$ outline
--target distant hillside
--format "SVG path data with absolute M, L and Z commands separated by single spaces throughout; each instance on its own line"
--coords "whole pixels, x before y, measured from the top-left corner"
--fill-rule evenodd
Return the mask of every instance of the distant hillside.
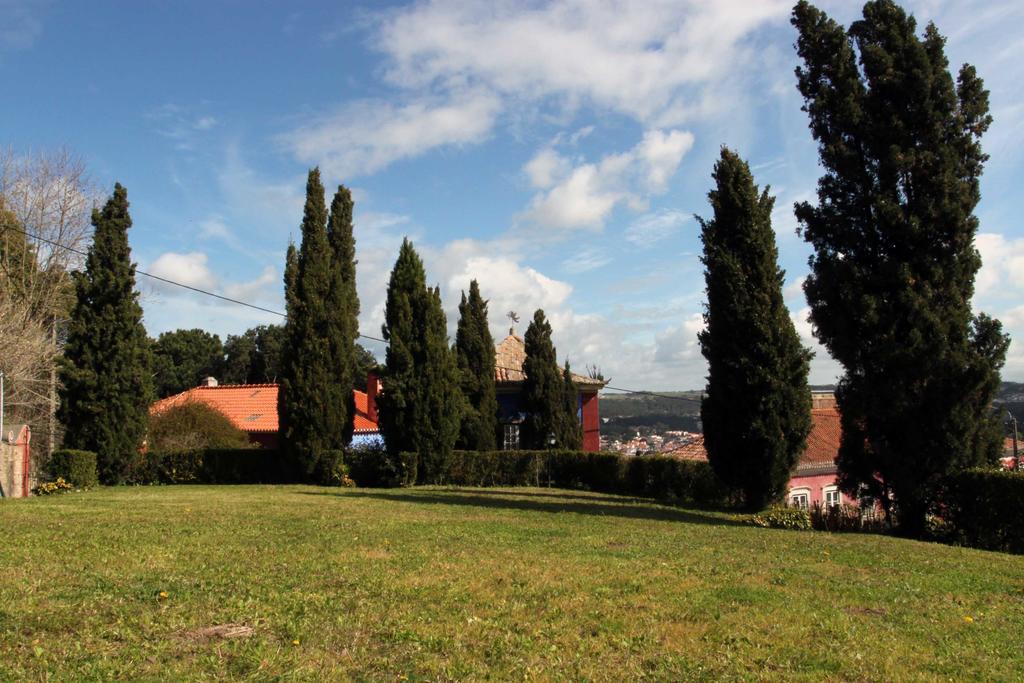
M 700 431 L 699 415 L 701 391 L 660 391 L 649 394 L 603 394 L 600 398 L 601 434 L 613 439 L 633 436 L 636 432 L 647 433 L 656 433 L 673 430 Z M 1018 420 L 1021 430 L 1024 431 L 1024 383 L 1003 382 L 997 396 L 996 405 L 1011 412 Z M 834 385 L 811 385 L 812 390 L 825 391 L 834 389 Z

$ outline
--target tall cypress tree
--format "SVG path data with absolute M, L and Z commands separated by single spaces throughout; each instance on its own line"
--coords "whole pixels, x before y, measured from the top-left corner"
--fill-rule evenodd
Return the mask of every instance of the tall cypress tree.
M 464 291 L 459 307 L 460 315 L 456 334 L 455 351 L 461 388 L 465 401 L 464 412 L 457 447 L 468 450 L 486 451 L 495 449 L 497 430 L 497 406 L 495 376 L 495 345 L 489 329 L 487 313 L 487 302 L 482 298 L 476 279 L 470 282 L 468 299 Z
M 805 1 L 795 7 L 792 21 L 799 33 L 797 48 L 804 65 L 795 70 L 825 174 L 818 182 L 818 205 L 798 203 L 795 213 L 814 251 L 805 288 L 818 338 L 845 368 L 836 393 L 842 416 L 843 437 L 838 460 L 841 488 L 849 494 L 867 494 L 897 513 L 898 525 L 910 536 L 922 533 L 926 516 L 947 474 L 997 457 L 999 429 L 990 411 L 1008 344 L 998 321 L 971 312 L 974 279 L 982 261 L 973 243 L 979 222 L 972 212 L 980 198 L 979 179 L 986 159 L 979 140 L 990 124 L 988 94 L 972 66 L 963 65 L 955 84 L 944 51 L 944 39 L 932 24 L 918 38 L 915 20 L 890 0 L 866 3 L 862 18 L 846 30 Z
M 556 351 L 551 339 L 552 329 L 543 311 L 538 308 L 524 336 L 525 354 L 523 369 L 525 376 L 522 392 L 523 409 L 526 414 L 521 436 L 523 444 L 529 449 L 546 449 L 558 446 L 558 440 L 564 417 L 564 390 L 556 359 Z
M 382 376 L 383 390 L 378 399 L 379 427 L 389 454 L 394 461 L 400 453 L 414 451 L 417 447 L 415 428 L 417 417 L 417 381 L 414 355 L 418 340 L 424 332 L 417 327 L 415 312 L 426 289 L 424 268 L 420 258 L 409 241 L 405 238 L 389 280 L 385 309 L 385 321 L 382 327 L 383 338 L 388 342 Z
M 328 239 L 331 249 L 332 262 L 330 286 L 326 308 L 327 315 L 327 339 L 329 347 L 331 370 L 335 380 L 328 402 L 337 407 L 342 428 L 342 443 L 346 446 L 351 443 L 355 410 L 352 389 L 356 367 L 356 340 L 358 336 L 359 303 L 356 286 L 356 272 L 355 241 L 353 231 L 353 203 L 350 191 L 345 186 L 339 186 L 332 202 L 328 228 Z
M 556 430 L 556 447 L 571 450 L 579 450 L 582 446 L 582 427 L 579 417 L 579 393 L 570 368 L 569 362 L 566 360 L 561 376 L 562 384 L 561 409 L 559 415 L 558 426 Z
M 449 345 L 446 320 L 442 305 L 439 289 L 435 287 L 418 298 L 420 305 L 414 309 L 414 317 L 421 332 L 414 357 L 414 367 L 417 383 L 416 401 L 418 406 L 414 434 L 416 449 L 420 457 L 419 479 L 423 483 L 443 483 L 453 448 L 459 433 L 463 401 L 459 388 L 459 375 L 454 353 Z
M 286 324 L 289 342 L 283 362 L 279 396 L 279 417 L 283 451 L 289 459 L 297 465 L 300 475 L 320 479 L 329 474 L 321 470 L 325 450 L 342 448 L 343 426 L 336 379 L 332 374 L 330 347 L 328 341 L 327 311 L 331 282 L 331 250 L 327 234 L 327 213 L 319 169 L 312 169 L 308 175 L 306 200 L 302 225 L 302 241 L 295 261 L 286 265 L 286 285 L 290 281 L 285 303 L 292 309 Z
M 702 351 L 709 364 L 708 384 L 700 407 L 709 462 L 720 479 L 743 492 L 746 507 L 757 510 L 785 495 L 789 479 L 805 446 L 810 426 L 811 398 L 807 381 L 811 354 L 803 347 L 783 301 L 784 272 L 780 269 L 771 217 L 775 199 L 755 185 L 747 163 L 724 147 L 713 175 L 717 187 L 708 194 L 715 215 L 711 220 L 697 219 L 701 224 L 708 303 L 705 315 L 706 329 L 698 335 Z
M 423 263 L 407 238 L 403 243 L 389 282 L 385 312 L 384 337 L 389 343 L 383 375 L 383 391 L 378 400 L 379 424 L 388 451 L 392 458 L 405 451 L 418 452 L 422 466 L 418 473 L 418 481 L 434 483 L 440 480 L 458 434 L 461 415 L 461 398 L 458 392 L 458 375 L 454 354 L 448 344 L 446 323 L 438 290 L 426 288 Z
M 142 322 L 142 311 L 135 288 L 135 267 L 132 261 L 126 232 L 131 226 L 126 188 L 116 183 L 112 196 L 101 210 L 94 210 L 92 220 L 95 232 L 83 272 L 74 273 L 76 301 L 70 320 L 61 373 L 62 383 L 59 418 L 66 427 L 64 443 L 67 447 L 96 451 L 99 477 L 104 484 L 123 483 L 130 475 L 144 437 L 150 403 L 153 398 L 149 344 Z

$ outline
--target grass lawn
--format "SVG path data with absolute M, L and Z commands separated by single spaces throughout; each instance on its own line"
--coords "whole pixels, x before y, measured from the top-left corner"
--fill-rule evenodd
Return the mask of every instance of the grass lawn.
M 727 516 L 681 510 L 627 498 L 547 489 L 477 489 L 347 490 L 306 487 L 194 487 L 117 488 L 0 504 L 0 679 L 172 679 L 550 680 L 1020 680 L 1024 675 L 1024 558 L 877 536 L 767 530 L 738 525 Z M 250 627 L 249 637 L 228 638 L 203 629 L 224 625 Z

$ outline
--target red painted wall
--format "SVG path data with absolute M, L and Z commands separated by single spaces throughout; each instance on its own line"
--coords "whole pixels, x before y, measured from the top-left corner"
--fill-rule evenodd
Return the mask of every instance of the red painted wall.
M 600 450 L 600 424 L 598 404 L 598 395 L 595 391 L 594 393 L 581 393 L 583 440 L 582 446 L 584 451 L 592 452 L 596 452 Z

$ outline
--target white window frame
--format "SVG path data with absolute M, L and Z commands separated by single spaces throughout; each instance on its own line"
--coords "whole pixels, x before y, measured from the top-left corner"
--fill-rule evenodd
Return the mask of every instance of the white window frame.
M 837 485 L 829 485 L 822 488 L 822 501 L 825 508 L 842 506 L 842 497 Z M 830 504 L 829 497 L 834 494 L 836 500 Z
M 811 492 L 809 487 L 797 487 L 790 490 L 786 496 L 790 506 L 797 507 L 804 509 L 809 509 L 811 498 Z M 803 497 L 803 502 L 800 501 L 800 497 Z
M 520 450 L 520 425 L 516 423 L 505 423 L 503 426 L 503 450 Z

